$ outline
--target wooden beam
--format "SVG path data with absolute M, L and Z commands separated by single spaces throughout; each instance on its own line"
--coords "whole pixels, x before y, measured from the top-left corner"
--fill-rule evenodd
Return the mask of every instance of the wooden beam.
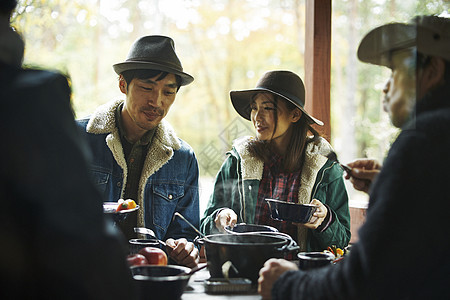
M 331 58 L 331 0 L 306 0 L 306 6 L 305 10 L 306 14 L 305 19 L 306 26 L 305 31 L 305 74 L 306 102 L 305 107 L 307 111 L 317 118 L 324 122 L 324 126 L 315 126 L 315 128 L 322 132 L 327 140 L 331 140 L 330 99 L 330 80 Z

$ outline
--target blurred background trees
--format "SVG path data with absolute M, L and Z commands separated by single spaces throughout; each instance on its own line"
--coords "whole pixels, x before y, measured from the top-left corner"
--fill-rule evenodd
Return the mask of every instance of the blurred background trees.
M 229 99 L 229 90 L 253 88 L 258 78 L 267 70 L 288 69 L 304 77 L 304 56 L 305 0 L 20 0 L 12 23 L 26 40 L 25 64 L 29 66 L 54 69 L 64 72 L 72 78 L 73 106 L 77 117 L 87 116 L 99 105 L 122 96 L 118 88 L 117 76 L 111 66 L 124 60 L 132 43 L 140 36 L 155 34 L 167 35 L 173 38 L 185 71 L 195 77 L 194 83 L 180 89 L 179 95 L 167 118 L 179 136 L 193 147 L 199 160 L 203 199 L 208 196 L 211 183 L 235 137 L 253 134 L 252 125 L 237 115 Z M 389 70 L 361 63 L 357 60 L 356 52 L 360 39 L 371 29 L 390 21 L 405 21 L 418 14 L 449 14 L 450 1 L 404 0 L 334 0 L 332 13 L 331 142 L 343 162 L 359 157 L 374 157 L 382 160 L 397 131 L 391 125 L 381 106 L 382 88 L 389 75 Z

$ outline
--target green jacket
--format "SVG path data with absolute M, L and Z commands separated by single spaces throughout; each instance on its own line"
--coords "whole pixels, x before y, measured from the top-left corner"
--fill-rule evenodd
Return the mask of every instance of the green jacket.
M 302 172 L 301 184 L 299 190 L 299 203 L 308 203 L 314 198 L 329 206 L 334 220 L 325 231 L 320 232 L 299 226 L 299 236 L 296 240 L 306 240 L 305 245 L 299 245 L 302 251 L 321 251 L 332 245 L 342 248 L 350 242 L 350 217 L 348 203 L 348 197 L 343 179 L 343 172 L 340 166 L 334 162 L 329 161 L 323 154 L 328 152 L 332 147 L 322 138 L 317 141 L 309 143 L 305 151 L 305 162 Z M 235 142 L 231 151 L 227 153 L 228 157 L 224 162 L 216 178 L 214 189 L 201 222 L 201 231 L 206 234 L 218 233 L 214 220 L 218 211 L 223 208 L 232 208 L 238 216 L 238 223 L 254 224 L 255 210 L 258 192 L 263 170 L 263 162 L 251 156 L 246 147 L 248 138 L 242 138 Z M 306 235 L 301 239 L 300 234 Z

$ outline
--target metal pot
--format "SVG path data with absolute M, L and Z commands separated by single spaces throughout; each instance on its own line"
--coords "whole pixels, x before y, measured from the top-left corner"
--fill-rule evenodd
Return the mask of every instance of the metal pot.
M 196 242 L 205 247 L 205 254 L 207 261 L 210 274 L 212 278 L 221 278 L 225 277 L 222 270 L 222 266 L 226 263 L 232 265 L 235 271 L 228 273 L 229 277 L 242 277 L 250 279 L 256 285 L 259 274 L 259 271 L 269 258 L 279 258 L 283 257 L 285 253 L 300 249 L 294 241 L 283 236 L 270 235 L 259 233 L 244 233 L 242 234 L 217 234 L 209 235 L 203 238 L 197 238 Z

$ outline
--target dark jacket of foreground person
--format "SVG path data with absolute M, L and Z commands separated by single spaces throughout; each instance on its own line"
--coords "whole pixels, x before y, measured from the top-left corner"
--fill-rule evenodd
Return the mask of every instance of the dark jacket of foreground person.
M 405 126 L 390 150 L 377 181 L 373 183 L 366 223 L 359 230 L 359 242 L 351 248 L 351 254 L 338 264 L 327 268 L 304 272 L 289 271 L 284 274 L 275 283 L 272 293 L 273 299 L 450 299 L 449 283 L 450 279 L 450 228 L 449 224 L 450 200 L 449 188 L 450 152 L 450 87 L 447 85 L 435 90 L 419 103 L 416 112 L 416 118 Z
M 20 69 L 1 64 L 0 68 L 1 98 L 0 123 L 2 145 L 0 149 L 1 164 L 0 173 L 0 234 L 1 238 L 0 255 L 0 299 L 133 299 L 131 276 L 125 260 L 126 254 L 122 245 L 113 233 L 105 225 L 101 196 L 90 181 L 83 148 L 70 106 L 70 91 L 67 80 L 64 76 L 52 72 Z

